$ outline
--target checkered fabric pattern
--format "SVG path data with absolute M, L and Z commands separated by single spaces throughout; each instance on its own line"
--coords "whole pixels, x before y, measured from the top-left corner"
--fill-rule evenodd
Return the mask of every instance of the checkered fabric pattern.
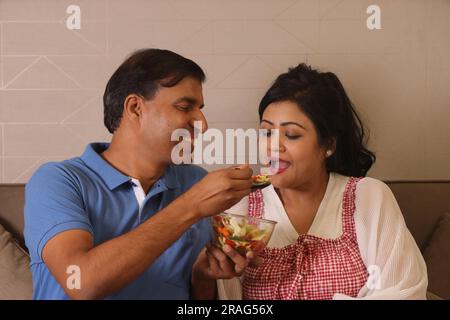
M 259 300 L 257 299 L 274 300 L 285 299 L 289 300 L 308 299 L 314 300 L 325 299 L 332 299 L 334 294 L 339 293 L 355 297 L 367 281 L 368 273 L 360 254 L 357 242 L 355 225 L 354 221 L 356 185 L 360 178 L 351 177 L 348 182 L 344 191 L 342 219 L 343 233 L 338 239 L 325 239 L 310 235 L 300 235 L 295 243 L 281 248 L 266 247 L 260 255 L 263 263 L 258 267 L 250 266 L 246 269 L 243 282 L 243 299 Z M 249 215 L 260 217 L 263 215 L 263 199 L 262 194 L 260 190 L 249 195 Z
M 249 194 L 248 211 L 248 215 L 252 217 L 262 218 L 264 214 L 263 210 L 264 206 L 263 197 L 262 193 L 260 189 L 257 189 L 257 190 Z

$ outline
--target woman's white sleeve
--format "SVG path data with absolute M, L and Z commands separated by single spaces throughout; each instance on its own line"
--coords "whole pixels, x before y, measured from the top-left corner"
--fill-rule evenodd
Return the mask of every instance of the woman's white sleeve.
M 242 287 L 240 278 L 235 277 L 237 278 L 227 279 L 221 279 L 217 280 L 218 298 L 220 300 L 242 300 Z
M 426 266 L 422 255 L 406 225 L 403 216 L 395 198 L 388 186 L 379 180 L 368 178 L 364 178 L 357 184 L 355 204 L 356 208 L 355 217 L 355 223 L 358 245 L 363 260 L 368 269 L 369 276 L 366 284 L 360 291 L 356 299 L 387 299 L 391 300 L 402 299 L 425 299 L 428 282 Z M 342 294 L 335 294 L 333 299 L 354 299 Z
M 221 300 L 242 300 L 242 287 L 240 279 L 236 277 L 232 279 L 221 279 L 217 280 L 218 298 Z M 244 197 L 242 200 L 232 207 L 224 211 L 229 213 L 236 214 L 246 214 L 248 210 L 248 197 Z
M 225 212 L 233 214 L 237 214 L 246 215 L 248 211 L 248 196 L 243 197 L 240 201 L 230 208 L 226 210 L 225 211 Z

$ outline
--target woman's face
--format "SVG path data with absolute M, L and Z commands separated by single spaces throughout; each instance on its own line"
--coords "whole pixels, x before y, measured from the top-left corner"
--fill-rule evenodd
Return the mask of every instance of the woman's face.
M 261 124 L 261 129 L 278 129 L 280 134 L 271 136 L 269 131 L 267 144 L 269 158 L 271 162 L 271 166 L 278 169 L 271 169 L 272 173 L 271 181 L 274 187 L 279 188 L 295 188 L 300 187 L 326 171 L 325 160 L 326 149 L 320 146 L 318 136 L 314 125 L 310 119 L 306 116 L 294 102 L 286 101 L 271 103 L 263 113 Z M 278 147 L 272 147 L 271 139 L 275 139 L 278 138 L 279 143 Z

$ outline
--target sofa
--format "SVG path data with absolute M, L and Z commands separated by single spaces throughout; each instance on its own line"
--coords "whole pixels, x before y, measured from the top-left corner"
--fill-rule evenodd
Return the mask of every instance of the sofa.
M 429 280 L 428 299 L 450 299 L 450 181 L 386 181 L 393 192 L 403 213 L 406 223 L 423 254 L 427 265 Z M 28 258 L 23 237 L 23 228 L 24 184 L 0 184 L 0 299 L 30 299 L 32 293 L 31 276 L 28 266 Z M 6 261 L 10 259 L 15 261 Z

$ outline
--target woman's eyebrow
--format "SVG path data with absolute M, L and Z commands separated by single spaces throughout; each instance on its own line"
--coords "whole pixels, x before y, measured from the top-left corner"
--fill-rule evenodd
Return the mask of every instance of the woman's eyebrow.
M 291 121 L 287 122 L 283 122 L 282 121 L 281 126 L 294 125 L 295 125 L 305 130 L 306 130 L 306 128 L 300 124 L 296 122 L 292 122 Z
M 305 130 L 306 130 L 306 128 L 300 124 L 296 122 L 289 121 L 287 122 L 283 122 L 279 125 L 284 126 L 291 125 L 295 125 Z M 267 124 L 273 125 L 273 122 L 270 121 L 265 119 L 263 119 L 262 118 L 261 123 L 264 122 L 269 123 Z
M 267 124 L 273 125 L 273 123 L 267 120 L 263 119 L 262 118 L 261 123 L 264 122 L 269 123 Z

